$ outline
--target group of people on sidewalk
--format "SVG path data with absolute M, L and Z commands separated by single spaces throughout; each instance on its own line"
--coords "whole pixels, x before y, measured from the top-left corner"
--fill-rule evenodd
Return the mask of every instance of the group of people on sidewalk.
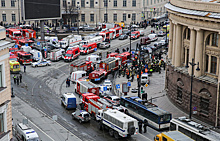
M 14 75 L 13 77 L 14 81 L 14 85 L 15 84 L 19 85 L 19 83 L 22 83 L 22 74 L 18 75 Z

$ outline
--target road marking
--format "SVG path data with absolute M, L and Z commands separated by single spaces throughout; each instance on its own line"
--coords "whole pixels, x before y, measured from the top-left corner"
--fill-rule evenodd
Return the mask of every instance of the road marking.
M 140 135 L 146 139 L 150 141 L 152 141 L 152 140 L 141 134 L 138 135 Z
M 22 116 L 27 119 L 28 119 L 29 122 L 33 125 L 44 134 L 53 141 L 55 141 L 55 140 L 42 130 L 35 124 L 23 114 L 16 109 L 17 108 L 11 107 L 16 111 Z

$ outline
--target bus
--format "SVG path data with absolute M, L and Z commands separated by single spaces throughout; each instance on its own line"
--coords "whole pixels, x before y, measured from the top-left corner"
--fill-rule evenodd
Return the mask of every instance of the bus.
M 209 128 L 205 126 L 195 122 L 189 119 L 184 116 L 182 117 L 180 117 L 172 119 L 170 123 L 170 130 L 173 131 L 175 130 L 179 131 L 193 139 L 197 141 L 220 141 L 220 134 L 214 131 L 209 129 Z
M 137 97 L 121 97 L 120 102 L 120 103 L 122 106 L 127 108 L 127 111 L 124 112 L 126 113 L 140 121 L 140 120 L 144 122 L 147 120 L 149 125 L 150 126 L 154 128 L 159 130 L 167 128 L 171 127 L 170 126 L 170 121 L 172 118 L 172 114 L 166 111 L 159 108 L 155 105 L 149 102 L 143 103 L 144 101 Z
M 164 25 L 162 29 L 163 32 L 165 33 L 169 33 L 170 25 Z M 167 29 L 166 30 L 166 28 L 167 28 Z

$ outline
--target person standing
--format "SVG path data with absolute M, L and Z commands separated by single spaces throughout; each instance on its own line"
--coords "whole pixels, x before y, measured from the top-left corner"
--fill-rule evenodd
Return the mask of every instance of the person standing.
M 144 132 L 145 134 L 147 131 L 148 121 L 146 120 L 144 120 L 144 126 L 143 124 Z
M 19 84 L 19 76 L 16 77 L 17 83 L 18 86 Z
M 68 79 L 67 77 L 66 83 L 66 87 L 68 87 Z
M 142 121 L 139 121 L 138 123 L 139 129 L 139 133 L 142 134 Z
M 16 84 L 16 78 L 15 74 L 13 78 L 14 80 L 14 84 Z
M 26 71 L 26 65 L 24 63 L 24 74 Z
M 22 83 L 22 74 L 20 74 L 19 78 L 20 76 L 20 83 Z

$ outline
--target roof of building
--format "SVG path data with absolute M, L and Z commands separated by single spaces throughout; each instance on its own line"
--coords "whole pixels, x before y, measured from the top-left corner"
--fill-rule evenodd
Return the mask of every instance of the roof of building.
M 0 51 L 5 49 L 8 48 L 15 46 L 13 45 L 15 44 L 8 41 L 0 40 Z
M 186 9 L 175 6 L 169 3 L 168 2 L 165 6 L 167 9 L 177 12 L 186 14 L 191 15 L 206 17 L 214 18 L 219 19 L 220 19 L 220 13 L 211 12 L 207 11 L 202 11 L 196 10 Z

